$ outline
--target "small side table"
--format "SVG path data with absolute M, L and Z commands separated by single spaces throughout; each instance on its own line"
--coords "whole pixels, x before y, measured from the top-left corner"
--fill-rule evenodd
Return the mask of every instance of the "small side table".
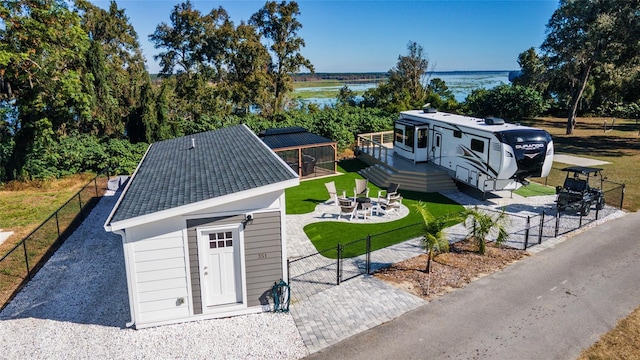
M 358 211 L 362 214 L 363 218 L 363 220 L 366 220 L 368 214 L 370 218 L 373 206 L 371 202 L 364 202 L 360 204 L 360 208 Z

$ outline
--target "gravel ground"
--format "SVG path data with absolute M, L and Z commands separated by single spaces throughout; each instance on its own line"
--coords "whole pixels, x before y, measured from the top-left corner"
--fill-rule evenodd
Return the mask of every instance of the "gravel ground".
M 33 359 L 104 358 L 113 359 L 134 358 L 170 359 L 179 358 L 270 359 L 299 359 L 309 354 L 290 314 L 267 313 L 163 326 L 139 330 L 123 328 L 129 320 L 129 308 L 122 250 L 120 237 L 104 231 L 103 224 L 117 200 L 117 196 L 105 196 L 78 229 L 74 232 L 31 281 L 0 314 L 0 359 Z

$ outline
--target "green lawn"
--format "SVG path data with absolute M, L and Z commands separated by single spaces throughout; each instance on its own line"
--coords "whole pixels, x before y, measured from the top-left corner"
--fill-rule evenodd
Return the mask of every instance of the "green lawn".
M 552 195 L 556 193 L 555 188 L 547 186 L 532 182 L 530 182 L 529 185 L 523 187 L 513 192 L 521 196 L 526 197 L 545 195 Z
M 372 251 L 378 249 L 395 244 L 420 236 L 422 230 L 420 225 L 414 225 L 422 222 L 422 218 L 413 205 L 421 201 L 427 203 L 428 208 L 436 217 L 444 214 L 460 212 L 464 207 L 437 193 L 420 193 L 408 191 L 401 191 L 403 198 L 403 204 L 409 208 L 410 213 L 407 217 L 390 222 L 370 224 L 356 224 L 345 222 L 319 222 L 308 225 L 303 229 L 318 251 L 336 248 L 337 244 L 347 244 L 356 240 L 365 238 L 369 234 L 377 234 L 390 232 L 383 235 L 373 236 L 371 244 Z M 367 166 L 359 160 L 347 160 L 339 162 L 339 171 L 345 174 L 332 177 L 302 182 L 298 187 L 287 189 L 286 194 L 287 204 L 287 214 L 300 214 L 312 212 L 317 204 L 326 201 L 329 197 L 324 182 L 335 181 L 337 190 L 346 190 L 349 197 L 352 193 L 356 178 L 362 178 L 356 171 Z M 345 247 L 342 257 L 353 257 L 365 253 L 364 241 L 357 244 L 353 244 Z M 376 197 L 379 189 L 374 184 L 369 184 L 370 196 Z M 335 251 L 331 251 L 323 255 L 334 259 L 337 255 Z M 400 228 L 404 228 L 396 231 L 392 231 Z

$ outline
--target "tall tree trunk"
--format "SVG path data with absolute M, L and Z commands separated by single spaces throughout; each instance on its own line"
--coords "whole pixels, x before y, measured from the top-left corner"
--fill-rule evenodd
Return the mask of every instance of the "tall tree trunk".
M 580 77 L 580 83 L 578 88 L 573 93 L 570 106 L 571 109 L 569 113 L 566 130 L 566 134 L 568 135 L 572 134 L 576 124 L 576 119 L 577 107 L 586 87 L 586 86 L 590 72 L 595 62 L 595 58 L 593 56 L 585 65 Z

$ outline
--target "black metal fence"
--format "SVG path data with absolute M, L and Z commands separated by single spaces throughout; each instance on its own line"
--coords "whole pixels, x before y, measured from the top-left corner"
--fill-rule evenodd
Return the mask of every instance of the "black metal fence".
M 343 244 L 339 243 L 336 247 L 288 261 L 289 282 L 292 288 L 291 297 L 297 301 L 328 289 L 345 281 L 364 274 L 369 274 L 415 255 L 422 250 L 420 234 L 424 223 L 417 223 L 378 234 L 370 234 L 363 238 Z M 592 223 L 622 208 L 625 185 L 608 182 L 604 189 L 606 205 L 604 209 L 592 211 L 585 217 L 578 212 L 558 212 L 555 206 L 549 205 L 536 212 L 534 208 L 527 208 L 523 211 L 512 211 L 505 207 L 507 218 L 505 225 L 508 231 L 508 239 L 505 245 L 524 250 L 548 240 L 563 235 Z M 410 238 L 407 233 L 415 235 L 415 239 L 386 248 L 389 244 L 398 242 L 394 238 Z M 462 240 L 467 236 L 466 230 L 463 234 L 452 235 L 450 242 Z M 499 210 L 482 207 L 482 210 L 498 213 Z M 386 251 L 376 251 L 384 247 Z M 493 240 L 490 233 L 488 240 Z
M 292 289 L 291 295 L 292 299 L 297 300 L 305 298 L 328 289 L 345 281 L 364 274 L 370 274 L 375 271 L 412 256 L 422 249 L 419 237 L 424 223 L 417 223 L 376 234 L 368 234 L 366 237 L 343 244 L 339 243 L 336 247 L 317 252 L 306 256 L 288 261 L 288 281 Z M 391 251 L 387 246 L 399 237 L 406 238 L 407 232 L 416 238 L 413 242 L 396 244 Z M 384 248 L 388 251 L 375 251 Z
M 38 226 L 0 258 L 0 310 L 4 307 L 9 301 L 37 272 L 57 249 L 84 219 L 104 193 L 106 189 L 108 175 L 103 172 L 96 176 L 87 183 L 74 195 Z

